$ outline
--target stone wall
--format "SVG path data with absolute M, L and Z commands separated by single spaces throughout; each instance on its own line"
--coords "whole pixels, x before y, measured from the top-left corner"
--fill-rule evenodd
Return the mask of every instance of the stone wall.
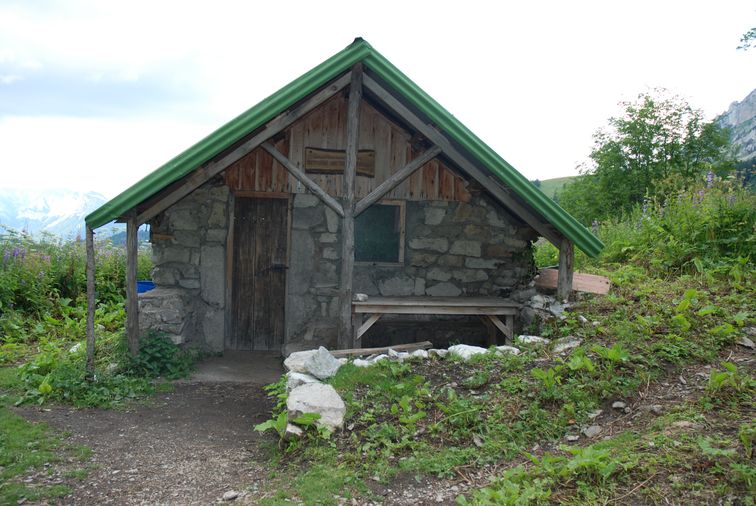
M 178 344 L 190 342 L 213 351 L 223 351 L 225 331 L 225 301 L 226 241 L 228 226 L 229 192 L 227 186 L 211 181 L 162 213 L 151 222 L 153 262 L 154 266 L 152 277 L 158 288 L 140 296 L 140 326 L 141 330 L 154 329 L 166 333 Z
M 530 242 L 536 238 L 531 228 L 521 223 L 487 197 L 476 193 L 470 203 L 440 202 L 406 202 L 405 264 L 394 266 L 379 266 L 357 263 L 355 267 L 354 292 L 376 296 L 508 296 L 531 281 L 535 270 Z M 313 195 L 296 195 L 294 203 L 291 256 L 288 283 L 287 318 L 287 351 L 319 345 L 332 346 L 336 343 L 338 324 L 338 289 L 340 266 L 340 220 Z M 441 342 L 458 339 L 468 342 L 484 339 L 485 327 L 475 318 L 461 318 L 415 317 L 425 322 L 422 326 L 405 324 L 412 318 L 405 316 L 391 318 L 387 316 L 370 331 L 362 343 L 383 344 L 434 336 Z
M 470 203 L 406 201 L 405 258 L 403 265 L 384 266 L 356 263 L 353 291 L 370 295 L 393 296 L 508 296 L 529 282 L 534 272 L 531 243 L 535 238 L 534 232 L 484 195 L 475 192 Z M 155 290 L 140 295 L 140 328 L 164 331 L 177 343 L 192 343 L 213 351 L 223 351 L 226 328 L 225 305 L 226 240 L 228 228 L 229 191 L 225 185 L 210 182 L 153 219 L 152 232 Z M 333 347 L 337 342 L 341 259 L 340 218 L 312 194 L 297 194 L 293 197 L 286 308 L 286 352 L 322 345 Z M 414 317 L 424 325 L 406 324 L 413 318 L 385 316 L 365 337 L 388 343 L 431 338 L 440 345 L 453 339 L 470 343 L 484 338 L 485 329 L 476 318 Z

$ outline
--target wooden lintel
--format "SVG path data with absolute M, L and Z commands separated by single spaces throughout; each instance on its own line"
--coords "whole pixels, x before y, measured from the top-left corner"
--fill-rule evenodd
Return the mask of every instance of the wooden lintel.
M 209 163 L 196 169 L 186 180 L 182 185 L 140 213 L 137 218 L 138 225 L 146 222 L 183 198 L 233 163 L 237 161 L 305 115 L 335 95 L 351 82 L 351 74 L 345 74 L 294 108 L 280 114 L 267 123 L 261 131 L 218 160 Z
M 126 309 L 127 316 L 126 329 L 128 347 L 132 356 L 136 357 L 139 352 L 139 327 L 138 318 L 137 277 L 137 260 L 138 250 L 137 233 L 138 227 L 137 222 L 136 213 L 132 213 L 127 221 L 126 240 Z
M 293 176 L 305 186 L 308 190 L 319 198 L 329 207 L 342 217 L 344 216 L 344 211 L 341 205 L 331 196 L 316 183 L 305 174 L 302 170 L 297 167 L 282 153 L 270 143 L 266 141 L 260 146 L 265 150 L 285 168 Z
M 94 242 L 94 233 L 91 227 L 86 225 L 86 271 L 87 305 L 86 328 L 86 350 L 87 354 L 86 363 L 86 375 L 88 380 L 94 380 L 95 338 L 95 333 L 94 318 L 96 302 L 95 301 L 95 265 Z
M 352 67 L 347 113 L 347 132 L 344 173 L 343 214 L 341 236 L 342 241 L 340 283 L 340 326 L 338 338 L 339 348 L 354 347 L 356 342 L 353 326 L 352 315 L 352 301 L 355 241 L 354 236 L 355 184 L 358 155 L 360 120 L 360 108 L 363 91 L 363 65 L 359 63 Z
M 379 84 L 369 76 L 365 76 L 364 81 L 365 87 L 371 92 L 389 109 L 402 118 L 434 144 L 440 147 L 446 156 L 470 176 L 482 185 L 503 205 L 512 211 L 541 235 L 557 247 L 561 245 L 562 236 L 559 232 L 511 196 L 501 185 L 501 181 L 485 175 L 482 171 L 458 151 L 445 136 L 434 127 L 426 123 Z
M 370 193 L 359 201 L 355 207 L 354 215 L 357 216 L 370 206 L 376 202 L 422 167 L 426 163 L 435 157 L 441 152 L 441 147 L 434 146 L 427 150 L 418 157 L 411 161 L 402 168 L 393 174 Z

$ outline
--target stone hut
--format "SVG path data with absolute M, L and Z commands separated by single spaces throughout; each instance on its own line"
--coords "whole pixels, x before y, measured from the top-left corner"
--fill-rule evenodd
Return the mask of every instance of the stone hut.
M 542 236 L 560 248 L 560 295 L 565 298 L 571 290 L 573 244 L 592 256 L 599 252 L 602 244 L 363 40 L 357 41 L 165 164 L 87 217 L 87 238 L 91 243 L 93 230 L 114 220 L 127 222 L 128 255 L 127 332 L 132 352 L 136 352 L 139 334 L 150 328 L 167 333 L 177 343 L 193 343 L 212 351 L 237 350 L 288 351 L 322 345 L 341 348 L 429 338 L 468 340 L 487 333 L 479 318 L 511 333 L 511 317 L 504 326 L 496 317 L 507 313 L 535 274 L 531 243 Z M 137 297 L 134 290 L 136 230 L 141 223 L 150 223 L 156 289 Z M 387 304 L 385 319 L 368 311 L 383 311 L 371 303 Z

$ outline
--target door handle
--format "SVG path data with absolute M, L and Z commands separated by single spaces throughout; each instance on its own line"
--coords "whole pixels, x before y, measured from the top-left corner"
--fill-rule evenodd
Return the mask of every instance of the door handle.
M 289 268 L 286 264 L 274 264 L 271 266 L 271 270 L 279 271 L 283 271 Z

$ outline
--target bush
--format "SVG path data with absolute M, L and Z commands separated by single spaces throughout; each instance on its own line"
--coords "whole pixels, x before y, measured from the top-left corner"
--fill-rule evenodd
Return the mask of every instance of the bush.
M 197 357 L 196 353 L 191 350 L 182 350 L 166 336 L 158 333 L 151 333 L 140 341 L 139 356 L 131 359 L 130 369 L 133 374 L 149 377 L 156 377 L 163 376 L 170 379 L 174 379 L 187 376 L 191 369 L 193 364 Z

